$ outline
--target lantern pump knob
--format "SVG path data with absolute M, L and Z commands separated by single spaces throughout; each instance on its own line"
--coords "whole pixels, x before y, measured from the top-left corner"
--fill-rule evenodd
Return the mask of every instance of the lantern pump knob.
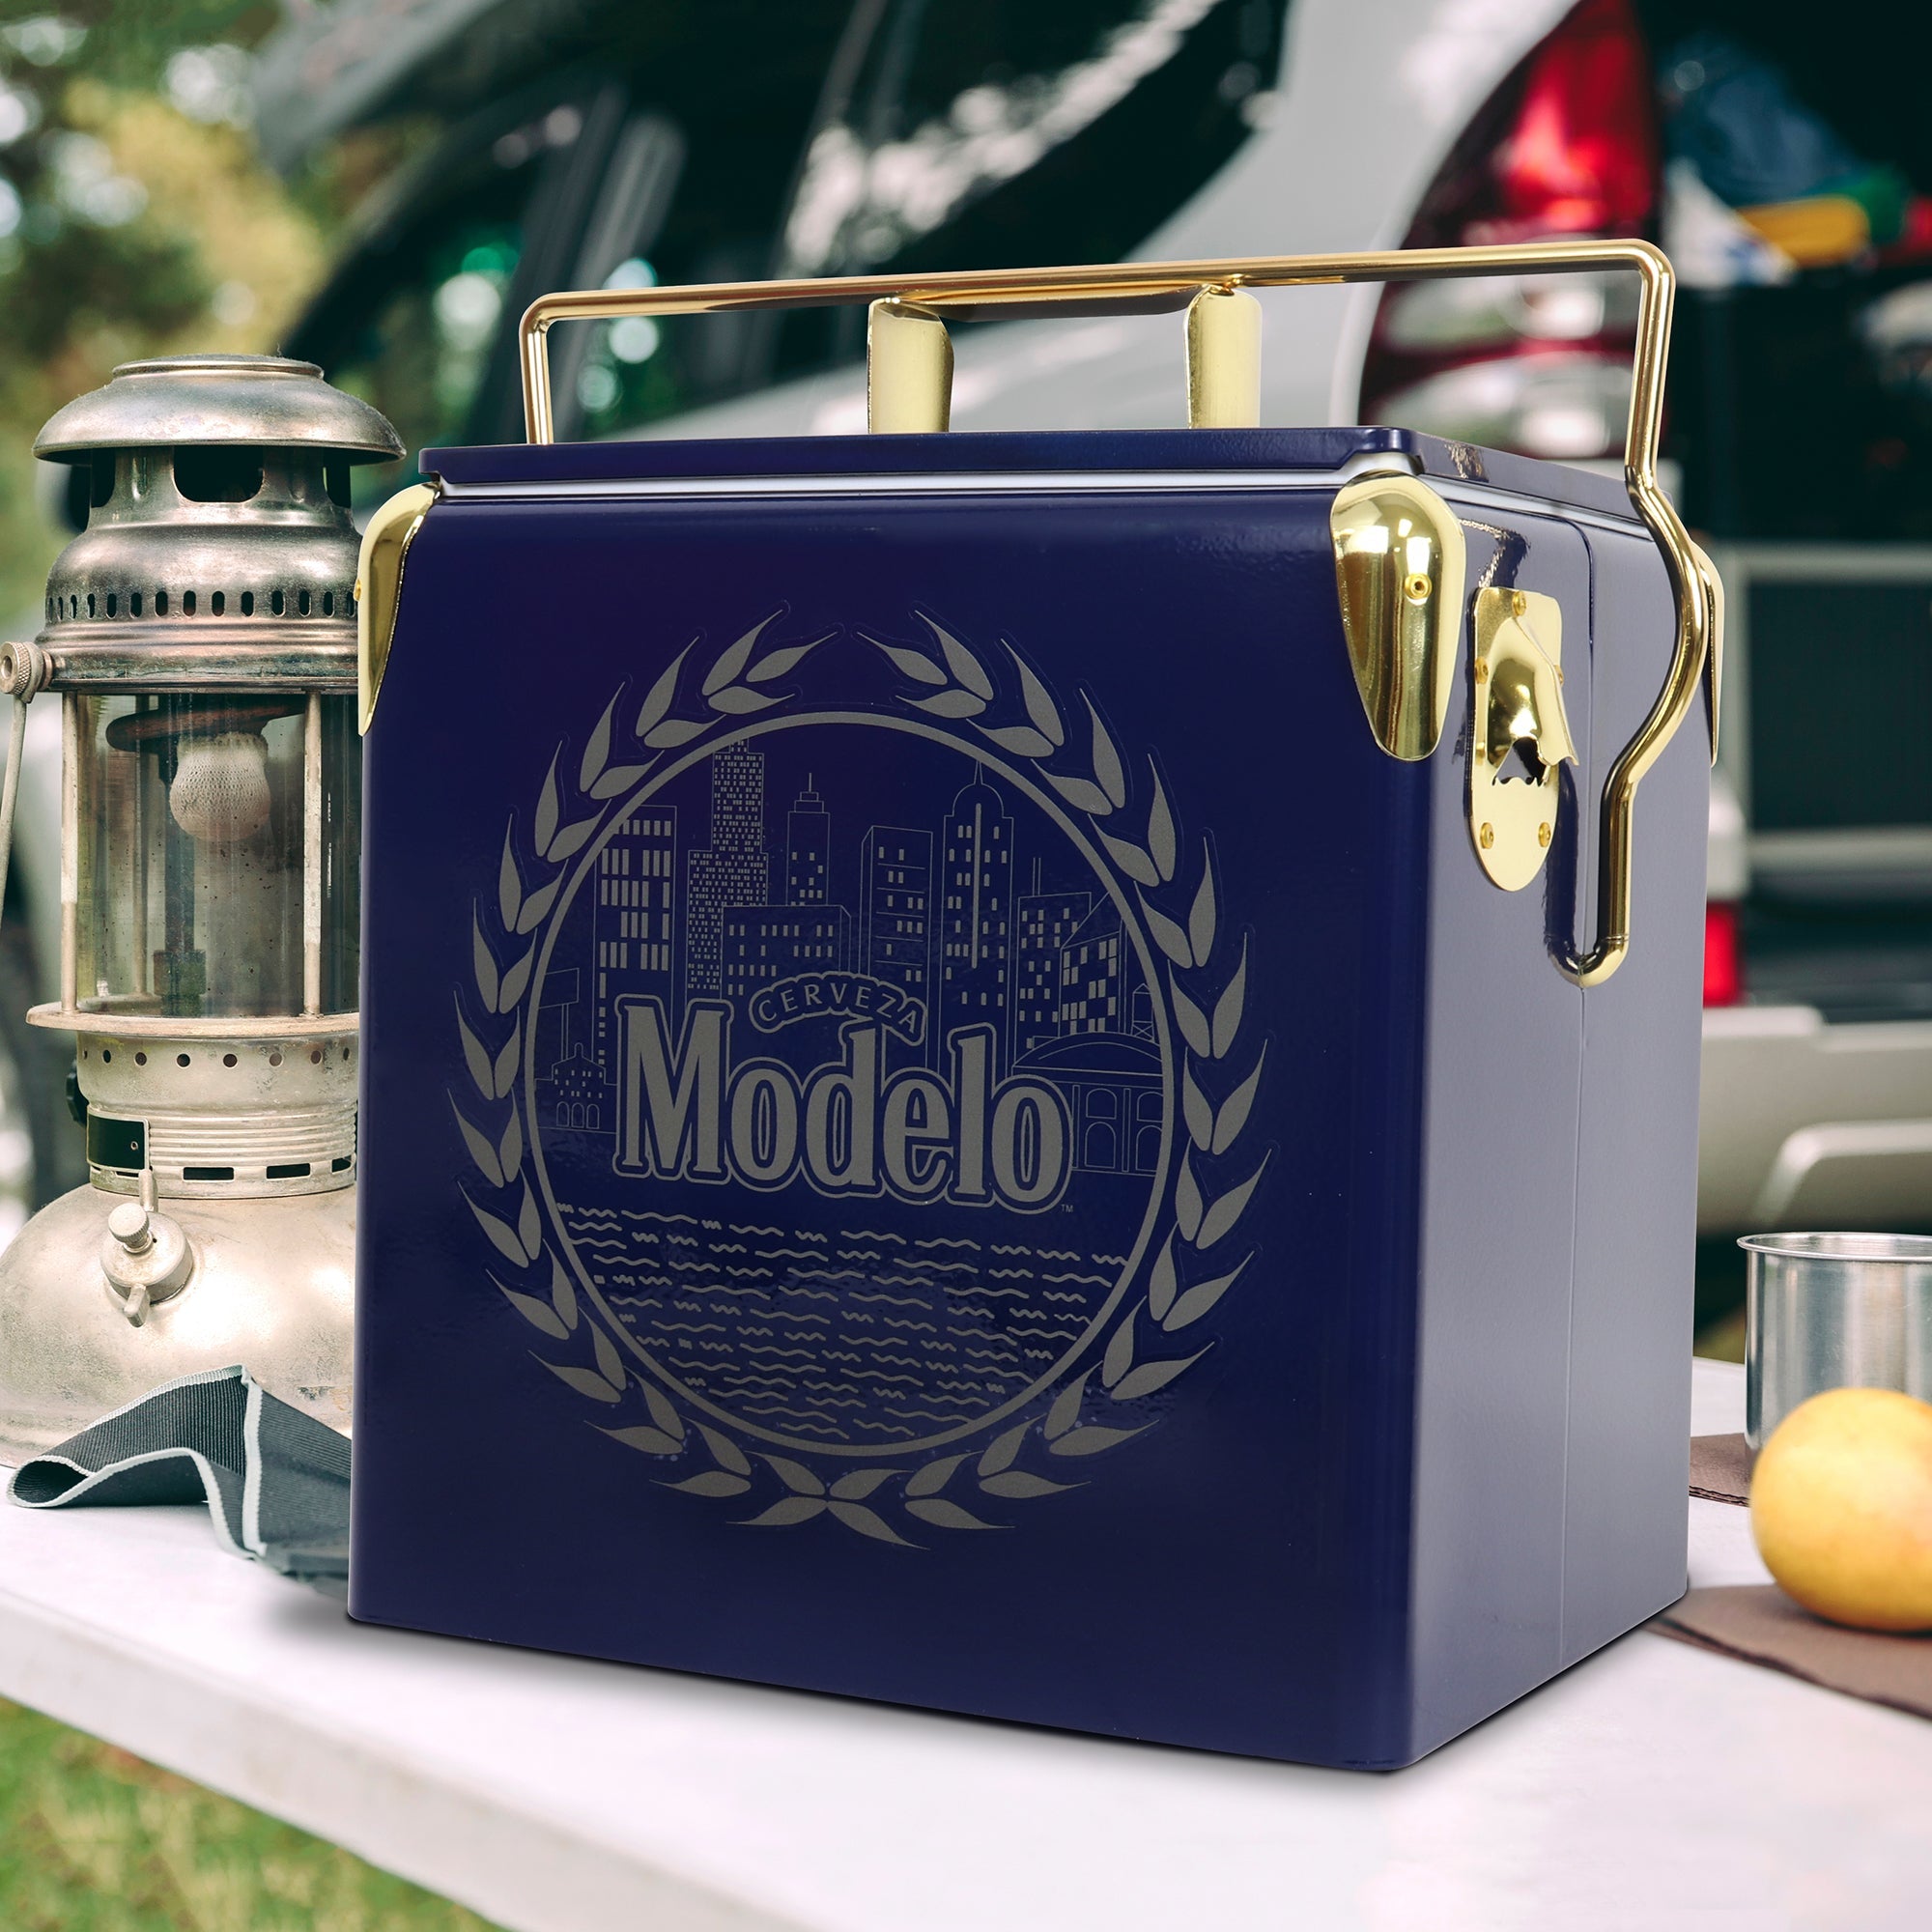
M 129 1256 L 146 1252 L 154 1243 L 148 1209 L 139 1202 L 127 1202 L 116 1207 L 108 1217 L 108 1231 Z
M 186 1285 L 195 1262 L 185 1232 L 173 1218 L 157 1210 L 152 1169 L 141 1176 L 142 1199 L 119 1203 L 110 1212 L 100 1253 L 100 1264 L 111 1297 L 131 1325 L 142 1326 L 152 1306 L 179 1293 Z

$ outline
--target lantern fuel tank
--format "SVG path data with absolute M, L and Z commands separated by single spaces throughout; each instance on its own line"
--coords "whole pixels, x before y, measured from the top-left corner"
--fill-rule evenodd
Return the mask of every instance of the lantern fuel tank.
M 48 422 L 35 451 L 89 473 L 89 522 L 53 566 L 40 636 L 0 652 L 0 681 L 15 697 L 16 737 L 27 701 L 58 702 L 63 722 L 61 997 L 29 1019 L 74 1035 L 91 1181 L 43 1208 L 0 1260 L 0 1456 L 17 1462 L 170 1378 L 242 1361 L 274 1393 L 341 1429 L 349 1423 L 356 1125 L 360 755 L 355 712 L 356 536 L 349 514 L 348 467 L 401 453 L 388 422 L 303 363 L 270 356 L 202 355 L 129 363 Z

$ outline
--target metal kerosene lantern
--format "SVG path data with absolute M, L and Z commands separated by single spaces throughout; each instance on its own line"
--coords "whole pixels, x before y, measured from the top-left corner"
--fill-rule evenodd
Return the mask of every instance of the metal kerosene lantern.
M 272 1392 L 340 1429 L 349 1424 L 355 1179 L 360 761 L 355 714 L 355 535 L 348 510 L 347 466 L 400 454 L 399 439 L 378 412 L 327 384 L 314 365 L 268 356 L 201 355 L 130 363 L 46 424 L 36 453 L 90 472 L 90 520 L 53 566 L 39 638 L 0 651 L 0 683 L 17 701 L 1 832 L 8 834 L 25 702 L 52 692 L 64 715 L 61 999 L 29 1014 L 33 1023 L 74 1033 L 91 1180 L 42 1209 L 0 1260 L 0 1456 L 17 1462 L 168 1378 L 241 1361 Z

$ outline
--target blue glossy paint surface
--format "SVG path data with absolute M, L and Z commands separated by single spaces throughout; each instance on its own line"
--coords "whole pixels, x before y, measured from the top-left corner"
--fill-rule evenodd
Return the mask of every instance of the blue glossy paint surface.
M 1059 1725 L 1332 1764 L 1403 1764 L 1658 1605 L 1684 1520 L 1644 1445 L 1675 1427 L 1688 1296 L 1695 1062 L 1641 1068 L 1667 1148 L 1637 1323 L 1628 1428 L 1576 1382 L 1572 1265 L 1624 1158 L 1610 1120 L 1636 1105 L 1613 1063 L 1695 1026 L 1688 861 L 1703 847 L 1695 759 L 1674 748 L 1638 842 L 1659 962 L 1629 1003 L 1569 987 L 1544 954 L 1548 894 L 1500 895 L 1480 874 L 1461 818 L 1466 675 L 1437 757 L 1403 766 L 1373 744 L 1336 616 L 1326 489 L 1080 492 L 455 498 L 434 510 L 412 551 L 400 623 L 366 756 L 365 1053 L 354 1598 L 359 1618 Z M 972 1114 L 958 1040 L 989 1027 L 1012 1120 L 1058 1118 L 1080 1149 L 1050 1201 L 1016 1206 L 953 1151 L 921 1156 L 946 1188 L 838 1192 L 824 1171 L 662 1177 L 675 1152 L 644 1134 L 627 1166 L 616 1059 L 725 1008 L 732 1069 L 783 1110 L 871 1050 L 849 1019 L 753 1015 L 779 983 L 895 983 L 890 949 L 865 940 L 867 868 L 887 831 L 1010 857 L 1011 903 L 1086 899 L 1088 964 L 1119 913 L 1122 1012 L 1090 1011 L 1051 1041 L 976 1015 L 998 963 L 960 966 L 935 1039 L 878 1032 L 883 1065 L 953 1119 Z M 1560 507 L 1505 530 L 1494 577 L 1563 600 L 1573 726 L 1595 717 L 1589 665 L 1617 656 L 1616 719 L 1668 644 L 1662 568 L 1639 543 L 1564 522 Z M 811 443 L 813 472 L 888 471 L 1201 468 L 1203 443 L 1157 434 Z M 743 445 L 437 453 L 433 467 L 474 482 L 741 473 Z M 683 928 L 717 913 L 716 985 L 687 955 L 598 998 L 599 947 L 649 941 L 656 849 Z M 1637 1579 L 1593 1577 L 1563 1552 L 1571 1515 L 1640 1519 Z M 1227 468 L 1330 467 L 1389 432 L 1234 438 Z M 1475 1117 L 1535 1175 L 1527 1212 L 1454 1170 Z M 1159 1151 L 1089 1135 L 1095 1085 L 1163 1095 Z M 1181 1292 L 1240 1266 L 1208 1313 L 1169 1329 L 1153 1271 L 1175 1234 Z M 1246 958 L 1230 1044 L 1195 1054 L 1173 987 L 1210 1024 Z M 755 875 L 732 816 L 756 780 L 769 864 Z M 1184 1150 L 1197 1204 L 1254 1190 L 1212 1243 L 1179 1177 Z M 1259 1064 L 1252 1103 L 1224 1146 L 1211 1118 Z M 989 1528 L 923 1520 L 921 1497 L 952 1501 Z M 1588 1411 L 1591 1462 L 1567 1459 L 1572 1406 Z M 1600 607 L 1644 639 L 1591 638 Z M 1188 1362 L 1146 1394 L 1122 1375 Z M 1065 1487 L 1015 1495 L 1014 1470 Z M 813 1333 L 831 1375 L 794 1358 Z M 1586 798 L 1613 748 L 1592 745 Z

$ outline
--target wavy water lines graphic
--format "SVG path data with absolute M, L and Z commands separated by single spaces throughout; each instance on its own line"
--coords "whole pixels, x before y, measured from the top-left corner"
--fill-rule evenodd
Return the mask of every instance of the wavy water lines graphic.
M 832 1233 L 768 1223 L 710 1222 L 681 1213 L 561 1206 L 566 1230 L 608 1304 L 651 1360 L 689 1391 L 747 1423 L 814 1443 L 890 1446 L 968 1425 L 1011 1404 L 1086 1336 L 1117 1281 L 1098 1258 L 1066 1247 L 859 1228 Z
M 573 1207 L 568 1210 L 574 1219 L 588 1220 L 621 1218 L 641 1223 L 673 1224 L 695 1227 L 701 1225 L 697 1218 L 692 1215 L 628 1208 L 619 1209 L 592 1206 L 581 1208 Z

